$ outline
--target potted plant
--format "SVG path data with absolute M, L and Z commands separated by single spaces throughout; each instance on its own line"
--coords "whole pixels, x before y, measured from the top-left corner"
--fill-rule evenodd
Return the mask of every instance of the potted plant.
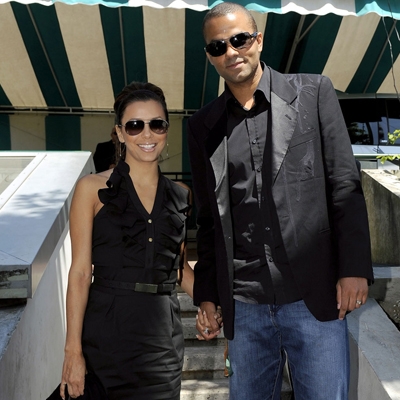
M 382 164 L 387 161 L 390 161 L 396 165 L 400 166 L 400 154 L 397 154 L 393 155 L 378 155 L 376 159 L 380 159 Z M 400 129 L 398 129 L 393 131 L 393 133 L 388 132 L 388 141 L 390 145 L 394 145 L 397 139 L 400 139 Z

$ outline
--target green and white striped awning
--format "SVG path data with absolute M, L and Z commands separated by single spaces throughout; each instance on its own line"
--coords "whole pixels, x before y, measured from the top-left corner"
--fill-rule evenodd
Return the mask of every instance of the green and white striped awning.
M 0 112 L 11 112 L 16 109 L 79 112 L 111 112 L 114 97 L 126 83 L 136 80 L 156 83 L 165 90 L 170 110 L 185 113 L 196 110 L 219 94 L 222 84 L 213 67 L 208 64 L 203 49 L 201 26 L 206 10 L 218 2 L 193 0 L 162 0 L 146 1 L 132 0 L 32 1 L 11 2 L 0 0 Z M 253 11 L 260 31 L 264 32 L 264 48 L 261 59 L 273 68 L 283 72 L 323 73 L 331 78 L 337 91 L 349 93 L 396 93 L 396 79 L 400 86 L 400 35 L 396 23 L 400 18 L 400 0 L 332 0 L 328 3 L 317 0 L 265 0 L 256 2 L 239 1 Z

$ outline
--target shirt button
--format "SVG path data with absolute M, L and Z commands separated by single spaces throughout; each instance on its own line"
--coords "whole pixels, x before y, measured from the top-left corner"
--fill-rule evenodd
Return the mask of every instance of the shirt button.
M 267 231 L 270 231 L 270 227 L 265 227 L 266 232 Z
M 151 242 L 153 241 L 153 238 L 149 238 L 148 241 Z
M 148 219 L 148 223 L 151 224 L 152 222 L 152 220 L 150 219 Z
M 256 144 L 257 142 L 258 141 L 254 139 L 252 142 L 252 144 Z
M 261 168 L 259 166 L 257 169 L 257 172 L 260 172 L 261 170 Z
M 268 260 L 269 262 L 273 262 L 273 258 L 270 257 Z

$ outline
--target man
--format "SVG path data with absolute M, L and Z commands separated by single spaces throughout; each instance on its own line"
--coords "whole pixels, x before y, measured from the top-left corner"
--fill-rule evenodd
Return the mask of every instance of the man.
M 118 142 L 118 137 L 114 126 L 110 134 L 111 140 L 97 144 L 95 152 L 93 156 L 95 167 L 97 173 L 102 172 L 115 167 L 116 151 L 116 146 Z
M 210 339 L 218 334 L 216 306 L 221 305 L 224 321 L 224 334 L 229 340 L 229 354 L 232 371 L 230 379 L 230 400 L 263 400 L 280 398 L 282 371 L 287 354 L 296 400 L 330 400 L 347 399 L 349 375 L 349 361 L 346 313 L 360 307 L 367 300 L 368 284 L 373 278 L 366 207 L 346 128 L 334 90 L 328 78 L 317 75 L 282 75 L 260 62 L 263 37 L 250 13 L 240 5 L 222 2 L 207 13 L 203 25 L 207 57 L 226 83 L 224 93 L 188 120 L 188 139 L 195 198 L 198 210 L 197 261 L 195 268 L 194 301 L 201 309 L 197 326 L 203 338 Z M 206 331 L 199 329 L 209 319 Z

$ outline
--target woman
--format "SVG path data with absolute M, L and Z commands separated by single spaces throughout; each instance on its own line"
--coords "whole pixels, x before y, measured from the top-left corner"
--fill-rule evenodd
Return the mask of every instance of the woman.
M 72 263 L 69 275 L 67 295 L 67 335 L 60 393 L 64 399 L 66 384 L 70 397 L 75 398 L 83 394 L 86 371 L 97 377 L 110 400 L 134 399 L 138 400 L 179 399 L 183 351 L 183 336 L 175 285 L 177 278 L 181 279 L 181 287 L 192 297 L 193 271 L 184 259 L 185 218 L 189 209 L 188 191 L 160 174 L 158 160 L 167 141 L 168 113 L 162 89 L 150 83 L 131 83 L 117 96 L 114 106 L 117 134 L 123 150 L 121 159 L 114 169 L 95 175 L 84 176 L 77 184 L 70 211 L 70 227 L 72 246 Z M 94 280 L 92 284 L 92 263 Z

